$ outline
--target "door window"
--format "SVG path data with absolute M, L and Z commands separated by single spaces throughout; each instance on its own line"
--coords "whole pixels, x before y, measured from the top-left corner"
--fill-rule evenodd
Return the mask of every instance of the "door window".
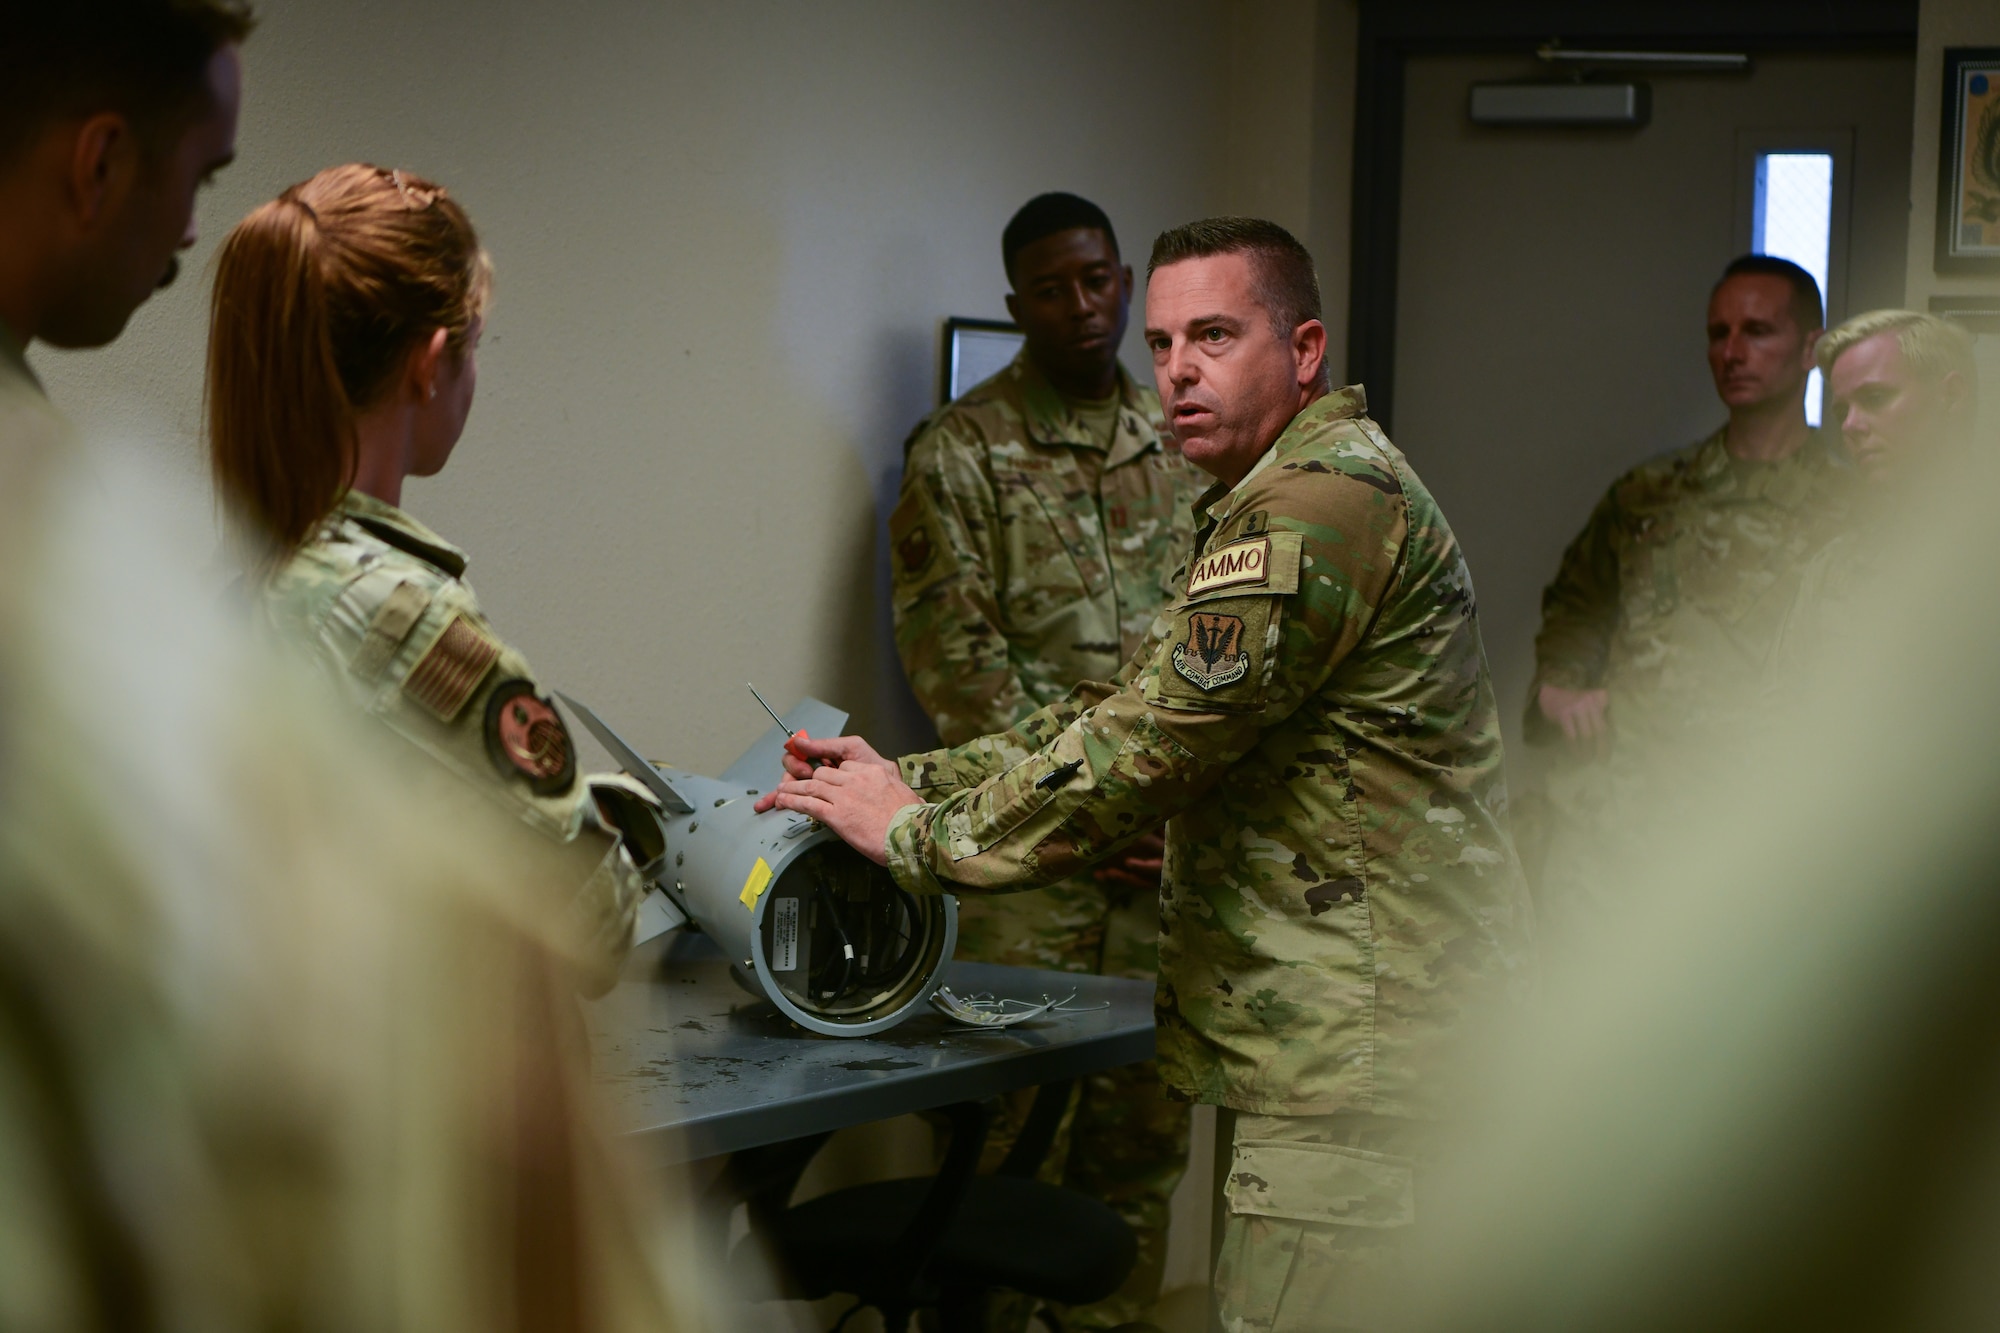
M 1845 129 L 1739 131 L 1736 139 L 1739 165 L 1738 234 L 1742 250 L 1791 260 L 1811 273 L 1819 285 L 1829 328 L 1847 315 L 1847 237 L 1854 131 Z M 1820 425 L 1823 393 L 1818 370 L 1810 375 L 1805 404 L 1808 423 Z
M 1792 261 L 1813 275 L 1825 300 L 1828 290 L 1834 199 L 1835 159 L 1831 152 L 1775 151 L 1755 154 L 1751 251 Z M 1820 425 L 1822 390 L 1820 372 L 1815 368 L 1809 379 L 1805 407 L 1809 425 Z

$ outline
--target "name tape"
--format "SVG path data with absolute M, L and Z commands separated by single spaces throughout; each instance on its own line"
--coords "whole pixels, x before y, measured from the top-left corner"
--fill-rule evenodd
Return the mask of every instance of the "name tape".
M 1269 577 L 1270 557 L 1270 538 L 1266 536 L 1249 541 L 1236 543 L 1206 555 L 1196 561 L 1189 574 L 1185 595 L 1192 597 L 1223 587 L 1266 583 Z

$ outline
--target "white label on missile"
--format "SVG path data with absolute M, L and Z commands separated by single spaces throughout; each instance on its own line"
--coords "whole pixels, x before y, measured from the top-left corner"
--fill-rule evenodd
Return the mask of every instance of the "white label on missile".
M 799 898 L 782 897 L 774 901 L 773 910 L 775 914 L 771 968 L 772 972 L 785 973 L 795 971 L 797 966 Z

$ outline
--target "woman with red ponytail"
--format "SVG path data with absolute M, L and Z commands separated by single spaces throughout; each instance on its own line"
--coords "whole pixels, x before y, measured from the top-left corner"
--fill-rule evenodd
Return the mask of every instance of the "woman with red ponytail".
M 565 887 L 572 942 L 591 989 L 607 986 L 627 946 L 643 884 L 634 865 L 657 855 L 658 827 L 638 786 L 614 775 L 580 779 L 566 724 L 521 657 L 497 636 L 464 578 L 467 555 L 400 508 L 404 480 L 441 471 L 463 431 L 476 388 L 476 354 L 492 287 L 491 264 L 466 213 L 442 186 L 401 171 L 347 164 L 323 171 L 249 214 L 226 239 L 218 257 L 209 352 L 207 403 L 212 468 L 218 493 L 237 521 L 246 569 L 267 620 L 368 714 L 556 840 L 578 843 L 580 886 Z

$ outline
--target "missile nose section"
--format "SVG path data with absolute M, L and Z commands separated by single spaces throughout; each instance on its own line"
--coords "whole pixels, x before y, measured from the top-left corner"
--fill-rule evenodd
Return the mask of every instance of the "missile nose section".
M 654 872 L 658 886 L 689 919 L 720 946 L 748 991 L 765 997 L 796 1024 L 823 1035 L 860 1036 L 887 1030 L 923 1007 L 937 987 L 957 941 L 957 905 L 952 896 L 911 896 L 891 876 L 810 818 L 777 810 L 759 814 L 753 809 L 757 795 L 777 781 L 777 746 L 763 741 L 717 779 L 656 766 L 643 760 L 585 706 L 563 699 L 630 772 L 662 797 L 666 851 Z M 837 734 L 846 716 L 810 699 L 791 715 L 819 710 L 806 724 L 817 734 Z

